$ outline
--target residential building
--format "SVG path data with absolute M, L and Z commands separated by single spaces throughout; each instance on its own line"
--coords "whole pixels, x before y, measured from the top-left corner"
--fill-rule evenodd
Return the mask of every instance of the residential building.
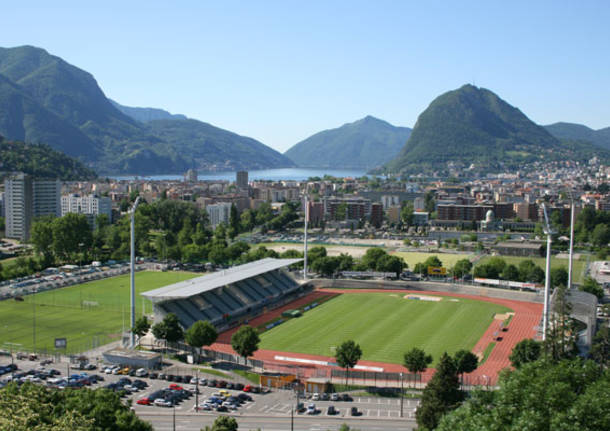
M 246 171 L 237 171 L 236 176 L 236 184 L 239 189 L 248 189 L 248 172 Z
M 308 223 L 312 223 L 316 224 L 322 221 L 324 217 L 324 204 L 321 202 L 308 201 Z
M 417 226 L 424 226 L 428 224 L 429 218 L 429 214 L 428 212 L 418 211 L 414 211 L 413 214 L 413 224 Z
M 470 221 L 474 220 L 479 221 L 484 220 L 486 215 L 487 211 L 492 210 L 493 212 L 493 206 L 489 205 L 466 205 L 445 204 L 437 206 L 438 215 L 437 220 L 447 220 Z
M 48 215 L 56 217 L 61 214 L 60 206 L 61 184 L 58 180 L 51 180 L 33 179 L 30 175 L 19 173 L 9 177 L 5 181 L 5 211 L 6 237 L 24 241 L 29 240 L 31 224 L 35 218 Z
M 377 228 L 381 227 L 383 220 L 384 213 L 383 209 L 383 205 L 380 203 L 372 203 L 371 205 L 370 224 Z
M 210 223 L 214 230 L 219 224 L 223 223 L 228 224 L 229 220 L 232 203 L 222 202 L 217 204 L 207 205 L 205 208 L 208 214 Z
M 85 214 L 93 230 L 97 216 L 103 214 L 107 215 L 110 222 L 112 221 L 112 200 L 108 197 L 102 197 L 93 194 L 86 196 L 81 196 L 77 194 L 70 194 L 61 197 L 61 215 L 63 216 L 69 213 Z

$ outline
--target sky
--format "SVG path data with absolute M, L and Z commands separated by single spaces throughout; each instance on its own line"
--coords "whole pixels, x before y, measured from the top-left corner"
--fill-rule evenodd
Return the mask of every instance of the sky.
M 610 125 L 610 1 L 466 1 L 355 1 L 271 1 L 174 1 L 106 0 L 102 2 L 22 1 L 2 5 L 1 47 L 36 45 L 91 73 L 107 96 L 127 106 L 157 107 L 204 121 L 240 134 L 250 136 L 282 152 L 312 134 L 372 115 L 398 126 L 413 127 L 419 114 L 439 95 L 469 83 L 492 90 L 540 125 L 564 121 L 584 124 L 596 130 Z

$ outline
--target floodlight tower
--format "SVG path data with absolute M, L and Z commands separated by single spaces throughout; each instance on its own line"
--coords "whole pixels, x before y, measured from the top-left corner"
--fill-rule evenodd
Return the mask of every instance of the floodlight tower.
M 135 227 L 135 212 L 140 202 L 140 197 L 137 197 L 132 208 L 129 210 L 130 218 L 130 277 L 131 299 L 131 329 L 135 328 Z M 130 346 L 132 349 L 135 345 L 135 335 L 130 329 Z
M 568 278 L 568 284 L 567 286 L 568 290 L 572 288 L 573 264 L 573 255 L 574 237 L 574 233 L 575 207 L 573 197 L 570 191 L 571 207 L 571 215 L 570 234 L 569 255 Z
M 551 253 L 552 235 L 556 233 L 551 228 L 549 221 L 545 204 L 543 204 L 543 210 L 545 221 L 545 225 L 544 232 L 547 236 L 546 264 L 545 279 L 544 299 L 543 322 L 543 332 L 542 337 L 545 341 L 547 332 L 549 316 L 549 301 L 551 278 L 550 272 L 551 268 Z
M 309 204 L 307 190 L 306 188 L 304 196 L 304 267 L 303 274 L 304 280 L 307 280 L 307 263 L 308 242 L 307 232 L 308 226 Z

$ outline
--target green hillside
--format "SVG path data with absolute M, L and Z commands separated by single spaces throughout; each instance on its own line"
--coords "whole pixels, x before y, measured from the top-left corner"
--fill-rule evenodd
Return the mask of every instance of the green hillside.
M 156 108 L 132 107 L 122 105 L 110 99 L 109 99 L 112 104 L 123 113 L 137 121 L 144 123 L 156 120 L 185 120 L 188 118 L 181 114 L 172 114 L 165 110 Z
M 383 165 L 394 157 L 404 145 L 409 137 L 411 129 L 404 127 L 396 127 L 384 121 L 370 116 L 368 116 L 355 122 L 346 124 L 338 128 L 322 131 L 296 144 L 285 152 L 286 156 L 301 167 L 363 168 L 368 169 Z
M 610 149 L 610 127 L 597 130 L 592 129 L 586 126 L 579 124 L 562 122 L 558 122 L 550 125 L 544 126 L 547 131 L 559 139 L 567 140 L 588 142 L 605 149 Z
M 87 167 L 79 161 L 60 152 L 54 150 L 46 144 L 29 144 L 21 142 L 12 142 L 4 141 L 0 135 L 0 171 L 9 172 L 16 171 L 23 172 L 44 178 L 57 178 L 66 181 L 91 179 L 96 177 L 95 172 Z
M 144 174 L 177 173 L 192 168 L 204 170 L 215 166 L 221 159 L 223 168 L 261 168 L 288 167 L 294 165 L 287 158 L 259 142 L 215 127 L 213 137 L 202 138 L 201 128 L 208 125 L 193 120 L 187 124 L 194 130 L 185 130 L 186 126 L 160 128 L 163 138 L 155 134 L 158 129 L 131 117 L 165 118 L 162 110 L 142 111 L 138 108 L 121 107 L 131 115 L 126 115 L 105 96 L 92 75 L 39 48 L 28 46 L 13 48 L 0 48 L 0 134 L 8 139 L 45 144 L 92 164 L 99 172 Z M 223 148 L 222 155 L 211 152 L 197 151 L 197 158 L 191 154 L 192 149 L 209 148 Z M 172 136 L 168 129 L 179 130 L 178 136 Z M 262 154 L 263 157 L 252 159 L 252 154 Z
M 518 109 L 510 105 L 491 91 L 470 85 L 466 85 L 458 89 L 445 93 L 435 99 L 419 117 L 409 139 L 397 157 L 385 166 L 384 170 L 390 172 L 416 172 L 429 171 L 446 172 L 450 166 L 463 169 L 472 168 L 478 171 L 496 171 L 521 168 L 525 164 L 537 161 L 575 159 L 579 160 L 596 153 L 596 148 L 589 144 L 580 142 L 565 143 L 554 137 L 542 127 L 534 123 Z M 601 156 L 607 157 L 608 153 L 599 150 Z

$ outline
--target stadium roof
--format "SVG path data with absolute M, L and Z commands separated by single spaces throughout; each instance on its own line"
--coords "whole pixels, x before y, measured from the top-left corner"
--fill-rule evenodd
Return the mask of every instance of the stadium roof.
M 224 270 L 180 282 L 160 288 L 142 293 L 143 296 L 155 302 L 166 300 L 186 298 L 209 291 L 213 290 L 217 288 L 250 278 L 302 261 L 302 259 L 284 259 L 266 258 L 260 260 L 237 266 Z

